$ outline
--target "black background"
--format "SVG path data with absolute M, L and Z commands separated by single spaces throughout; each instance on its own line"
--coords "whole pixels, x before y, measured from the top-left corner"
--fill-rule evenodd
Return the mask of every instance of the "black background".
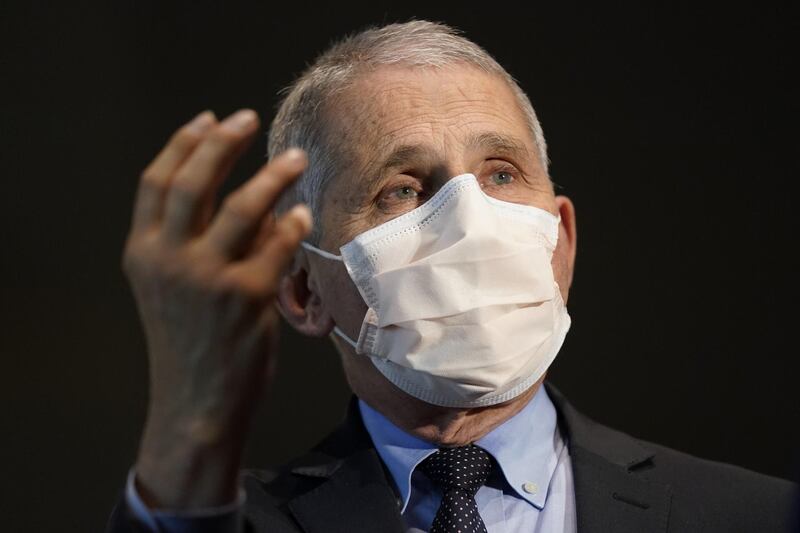
M 176 126 L 207 107 L 222 116 L 240 107 L 253 107 L 269 122 L 281 88 L 333 39 L 368 24 L 424 18 L 453 23 L 498 58 L 530 94 L 549 141 L 553 178 L 576 203 L 579 223 L 579 259 L 570 301 L 573 328 L 550 376 L 577 407 L 605 424 L 691 453 L 783 477 L 793 477 L 797 471 L 800 418 L 796 382 L 795 245 L 797 87 L 793 83 L 797 15 L 784 8 L 760 6 L 732 11 L 698 7 L 569 7 L 560 2 L 527 3 L 523 11 L 509 3 L 424 7 L 398 2 L 367 6 L 294 2 L 282 7 L 273 1 L 238 6 L 227 2 L 109 3 L 89 9 L 70 2 L 56 9 L 22 2 L 2 8 L 2 291 L 2 494 L 3 531 L 96 531 L 101 529 L 134 458 L 146 400 L 146 363 L 141 331 L 118 263 L 138 174 Z M 309 446 L 339 420 L 349 394 L 328 341 L 309 341 L 287 331 L 282 342 L 279 378 L 260 410 L 248 449 L 248 465 L 278 464 Z M 239 183 L 263 161 L 266 136 L 243 160 L 230 184 Z

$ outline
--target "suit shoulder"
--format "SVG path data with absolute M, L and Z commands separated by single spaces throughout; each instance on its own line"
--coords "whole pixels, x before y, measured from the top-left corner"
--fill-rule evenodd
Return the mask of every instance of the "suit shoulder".
M 321 483 L 324 479 L 307 476 L 298 476 L 293 474 L 290 466 L 286 465 L 276 468 L 248 469 L 242 470 L 242 483 L 249 500 L 255 498 L 272 506 L 281 506 L 289 500 L 313 489 Z
M 664 486 L 670 494 L 670 531 L 792 531 L 790 524 L 796 523 L 797 506 L 800 501 L 800 489 L 797 484 L 730 464 L 705 459 L 662 445 L 637 438 L 588 419 L 583 419 L 584 447 L 593 448 L 593 452 L 625 468 L 628 474 L 652 484 Z M 635 461 L 626 461 L 635 456 Z
M 744 531 L 784 531 L 794 520 L 800 493 L 798 485 L 787 480 L 767 475 L 731 464 L 705 459 L 655 443 L 639 440 L 640 445 L 655 452 L 652 458 L 642 469 L 641 475 L 650 480 L 668 485 L 672 491 L 674 519 L 680 522 L 683 514 L 686 520 L 699 519 L 711 529 L 712 525 Z
M 636 437 L 605 425 L 576 410 L 553 385 L 546 382 L 548 392 L 553 399 L 560 416 L 559 423 L 561 428 L 565 429 L 571 444 L 617 465 L 624 466 L 630 472 L 650 480 L 669 485 L 675 492 L 721 498 L 733 496 L 751 500 L 762 498 L 791 498 L 798 489 L 797 485 L 789 481 L 759 473 L 734 465 L 705 459 Z
M 764 474 L 732 464 L 715 461 L 699 457 L 655 443 L 636 439 L 644 447 L 654 451 L 653 461 L 654 471 L 658 470 L 658 475 L 675 487 L 691 490 L 711 490 L 723 494 L 727 493 L 740 494 L 745 493 L 751 498 L 759 495 L 774 496 L 790 496 L 799 487 L 794 483 L 784 479 Z
M 676 531 L 702 530 L 707 531 L 785 531 L 795 519 L 792 515 L 798 501 L 798 486 L 786 480 L 762 474 L 733 465 L 709 460 L 638 438 L 599 423 L 578 411 L 554 388 L 550 387 L 548 391 L 554 399 L 560 416 L 559 423 L 568 436 L 571 453 L 577 454 L 573 458 L 573 469 L 580 468 L 583 472 L 575 472 L 576 479 L 591 480 L 590 485 L 597 485 L 594 476 L 604 476 L 603 468 L 621 468 L 624 474 L 667 491 L 671 502 L 670 525 Z
M 287 466 L 276 468 L 244 469 L 241 473 L 241 483 L 246 494 L 244 514 L 252 531 L 269 531 L 273 533 L 295 533 L 302 530 L 290 511 L 288 505 L 290 500 L 313 489 L 319 483 L 314 483 L 313 479 L 292 475 Z

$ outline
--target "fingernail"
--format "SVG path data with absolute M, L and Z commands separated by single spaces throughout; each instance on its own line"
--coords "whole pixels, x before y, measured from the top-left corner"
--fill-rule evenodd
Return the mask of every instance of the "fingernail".
M 305 160 L 306 156 L 305 151 L 299 148 L 291 148 L 285 151 L 285 156 L 289 161 L 293 162 L 297 162 Z
M 313 226 L 313 219 L 311 211 L 307 205 L 303 204 L 296 204 L 290 211 L 292 216 L 298 219 L 303 225 L 306 233 L 310 232 Z
M 242 132 L 249 128 L 255 121 L 257 117 L 256 113 L 252 110 L 247 109 L 241 110 L 226 118 L 222 125 L 225 127 L 237 132 Z
M 214 114 L 210 111 L 206 110 L 201 113 L 194 118 L 187 126 L 191 130 L 197 133 L 201 133 L 208 129 L 214 122 L 215 118 Z

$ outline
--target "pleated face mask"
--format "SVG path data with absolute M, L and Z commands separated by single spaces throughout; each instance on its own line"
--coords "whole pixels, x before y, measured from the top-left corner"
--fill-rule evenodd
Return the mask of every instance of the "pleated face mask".
M 340 248 L 340 257 L 303 242 L 302 246 L 328 259 L 342 261 L 368 307 L 358 338 L 353 340 L 337 327 L 333 331 L 353 346 L 357 353 L 370 357 L 377 369 L 397 387 L 416 398 L 435 405 L 466 408 L 493 405 L 515 398 L 540 379 L 559 352 L 571 322 L 553 275 L 551 260 L 558 236 L 559 219 L 545 210 L 495 199 L 485 194 L 472 173 L 450 179 L 430 200 L 415 209 L 363 233 Z

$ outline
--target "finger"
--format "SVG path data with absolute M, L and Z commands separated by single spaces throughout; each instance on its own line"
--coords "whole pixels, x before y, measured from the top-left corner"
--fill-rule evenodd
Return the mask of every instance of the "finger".
M 208 204 L 212 203 L 215 191 L 237 158 L 257 131 L 258 117 L 254 111 L 247 109 L 237 112 L 225 119 L 221 124 L 208 134 L 177 172 L 168 190 L 164 220 L 164 235 L 168 242 L 177 243 L 185 240 L 198 230 L 197 223 L 199 216 L 208 211 Z
M 250 247 L 277 200 L 286 188 L 293 183 L 306 167 L 307 161 L 304 152 L 298 149 L 290 149 L 274 159 L 262 168 L 255 176 L 225 199 L 219 213 L 211 224 L 206 236 L 208 244 L 219 253 L 232 257 L 236 257 Z
M 249 255 L 263 246 L 274 231 L 276 218 L 275 217 L 274 211 L 269 211 L 262 219 L 260 226 L 256 231 L 255 237 L 250 241 L 249 245 L 242 251 L 243 255 Z
M 145 229 L 158 222 L 161 214 L 166 190 L 174 173 L 200 142 L 205 134 L 216 122 L 216 118 L 211 111 L 204 111 L 175 132 L 163 149 L 143 172 L 139 184 L 133 212 L 132 227 L 134 231 Z
M 276 221 L 274 231 L 263 247 L 244 261 L 236 264 L 232 269 L 232 274 L 236 276 L 241 284 L 247 287 L 256 294 L 270 297 L 274 295 L 276 288 L 281 277 L 290 264 L 301 241 L 310 234 L 313 222 L 310 209 L 305 204 L 297 204 Z

